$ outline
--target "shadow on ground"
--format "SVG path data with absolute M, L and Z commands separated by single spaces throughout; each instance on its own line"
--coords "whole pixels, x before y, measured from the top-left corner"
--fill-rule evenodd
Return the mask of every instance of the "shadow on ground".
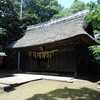
M 28 100 L 100 100 L 100 92 L 87 88 L 75 89 L 71 89 L 66 87 L 63 89 L 59 89 L 52 91 L 49 92 L 44 94 L 37 94 L 32 97 L 27 99 Z
M 93 82 L 96 82 L 100 81 L 100 75 L 96 75 L 92 74 L 93 75 L 89 74 L 91 75 L 82 75 L 84 76 L 79 75 L 79 76 L 75 78 L 79 79 L 86 80 Z
M 86 80 L 93 82 L 97 82 L 100 81 L 100 73 L 78 73 L 76 77 L 74 74 L 63 74 L 63 73 L 59 76 L 72 77 L 73 77 L 77 79 Z
M 15 76 L 11 73 L 12 74 L 6 73 L 0 73 L 0 78 L 11 77 Z

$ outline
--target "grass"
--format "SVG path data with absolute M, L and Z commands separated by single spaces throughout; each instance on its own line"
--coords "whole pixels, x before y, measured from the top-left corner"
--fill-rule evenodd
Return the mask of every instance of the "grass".
M 100 100 L 100 92 L 98 92 L 94 90 L 87 88 L 83 87 L 85 88 L 77 89 L 73 89 L 65 87 L 64 89 L 57 89 L 53 91 L 51 91 L 47 93 L 41 94 L 37 94 L 32 97 L 26 100 Z

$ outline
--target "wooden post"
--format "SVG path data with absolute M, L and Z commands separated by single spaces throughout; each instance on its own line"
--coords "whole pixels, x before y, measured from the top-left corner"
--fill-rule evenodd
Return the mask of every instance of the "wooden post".
M 20 51 L 18 51 L 18 61 L 17 70 L 20 71 Z
M 55 53 L 56 59 L 56 67 L 55 65 L 56 69 L 55 72 L 58 73 L 58 69 L 59 71 L 58 66 L 58 60 L 57 53 L 59 52 L 55 52 L 56 54 Z
M 49 63 L 50 59 L 48 56 L 48 63 L 47 68 L 49 68 L 50 67 Z
M 32 73 L 33 68 L 32 70 L 32 60 L 33 62 L 32 56 L 30 57 L 31 61 L 31 69 L 30 69 Z
M 77 51 L 78 53 L 77 48 L 78 47 L 75 47 L 74 54 L 75 66 L 74 76 L 76 79 L 77 75 L 77 68 L 79 65 L 78 64 L 78 60 L 77 62 L 78 58 Z

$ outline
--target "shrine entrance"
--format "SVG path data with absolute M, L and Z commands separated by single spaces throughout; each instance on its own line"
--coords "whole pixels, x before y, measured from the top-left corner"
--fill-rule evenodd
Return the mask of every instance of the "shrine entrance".
M 38 69 L 47 69 L 48 67 L 48 58 L 40 58 L 42 59 L 38 58 Z

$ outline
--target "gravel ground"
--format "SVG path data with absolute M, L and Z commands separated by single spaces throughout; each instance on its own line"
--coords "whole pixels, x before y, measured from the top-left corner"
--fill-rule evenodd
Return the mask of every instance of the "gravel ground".
M 100 94 L 99 90 L 97 90 L 98 85 L 96 83 L 88 82 L 90 81 L 79 80 L 75 80 L 74 83 L 69 83 L 56 81 L 46 80 L 41 80 L 37 81 L 31 82 L 15 87 L 15 89 L 7 92 L 0 93 L 0 100 L 100 100 Z

